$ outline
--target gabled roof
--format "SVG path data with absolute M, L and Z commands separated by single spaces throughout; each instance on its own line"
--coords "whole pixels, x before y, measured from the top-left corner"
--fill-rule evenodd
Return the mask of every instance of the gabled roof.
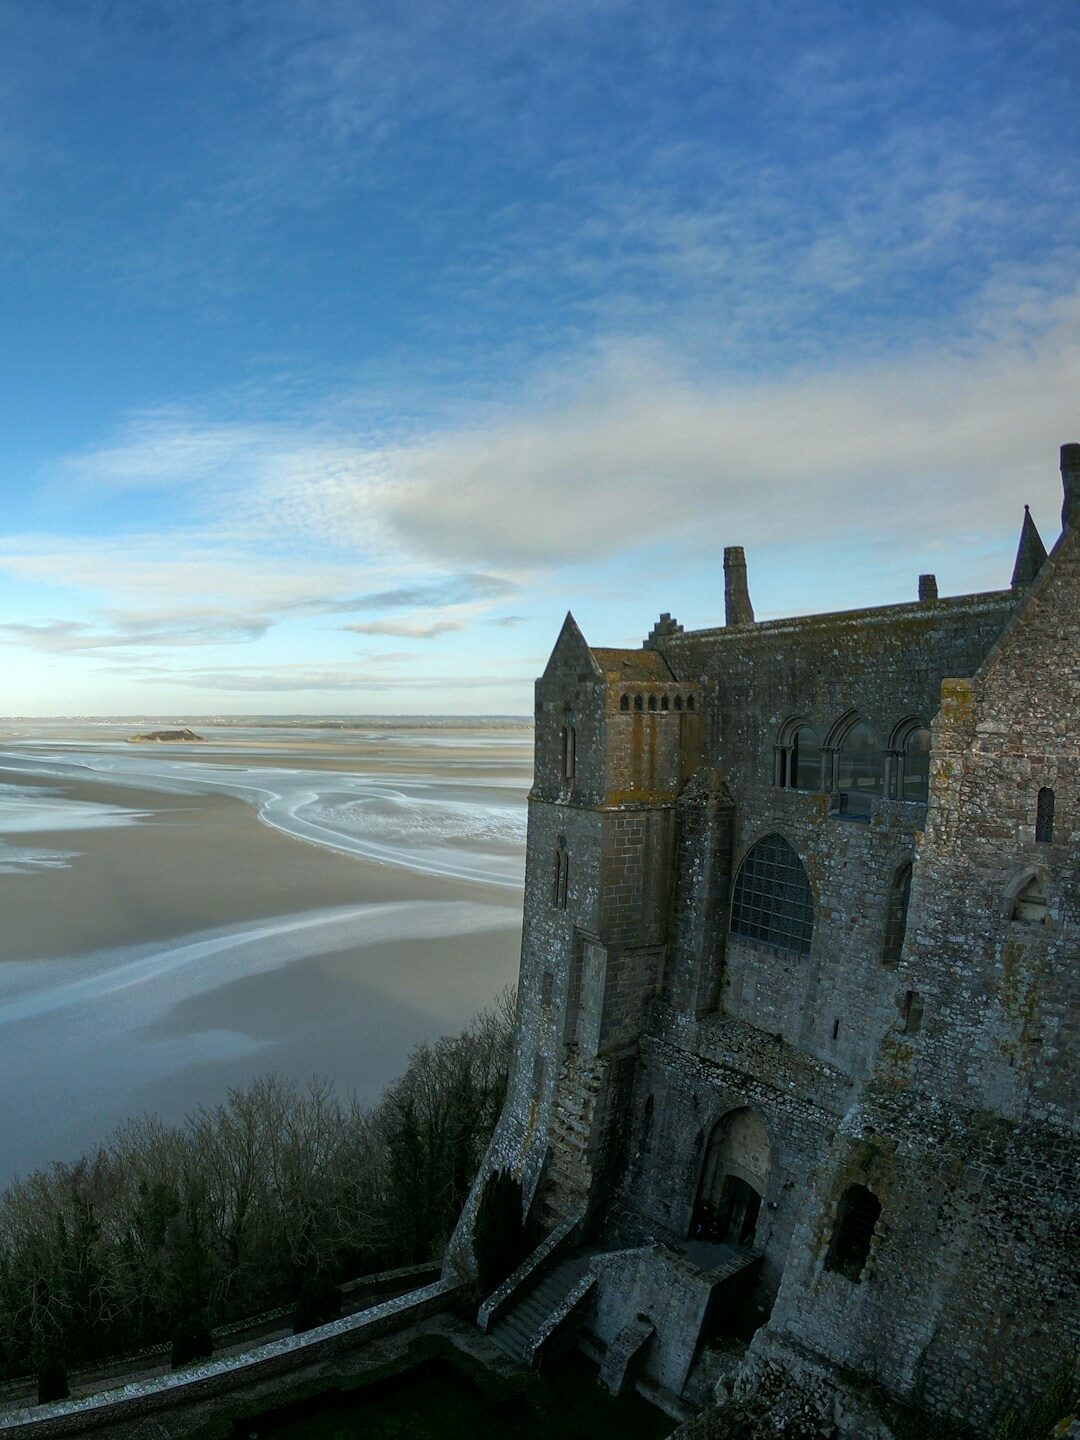
M 593 648 L 591 654 L 609 683 L 617 684 L 623 681 L 652 681 L 668 683 L 675 679 L 661 652 L 654 650 L 638 650 L 606 648 Z

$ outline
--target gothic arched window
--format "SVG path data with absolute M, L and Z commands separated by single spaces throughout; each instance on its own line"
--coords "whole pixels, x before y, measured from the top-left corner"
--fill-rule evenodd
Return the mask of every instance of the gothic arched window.
M 822 750 L 817 732 L 814 727 L 798 719 L 787 721 L 781 729 L 777 752 L 777 766 L 776 783 L 782 787 L 807 792 L 816 792 L 821 790 L 821 762 Z
M 857 818 L 870 819 L 872 798 L 882 794 L 883 786 L 884 758 L 877 735 L 866 722 L 859 720 L 849 729 L 844 737 L 838 756 L 836 787 L 841 799 L 840 812 Z
M 800 954 L 810 953 L 813 930 L 813 898 L 806 872 L 797 854 L 782 836 L 771 834 L 758 841 L 746 855 L 738 872 L 733 889 L 730 929 L 732 934 L 759 941 Z
M 895 728 L 890 745 L 890 760 L 891 770 L 889 788 L 890 798 L 913 803 L 927 804 L 929 796 L 929 767 L 931 740 L 930 729 L 920 717 L 909 717 Z
M 887 914 L 882 960 L 885 965 L 894 965 L 899 962 L 906 930 L 912 874 L 912 865 L 908 863 L 901 867 L 895 876 Z

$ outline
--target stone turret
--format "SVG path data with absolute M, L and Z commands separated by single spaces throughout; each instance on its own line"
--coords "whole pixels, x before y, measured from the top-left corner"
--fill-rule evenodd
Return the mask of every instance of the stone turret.
M 731 546 L 724 549 L 725 591 L 725 622 L 728 627 L 754 624 L 754 611 L 749 597 L 746 560 L 743 546 Z
M 1011 583 L 1011 587 L 1015 589 L 1025 588 L 1035 579 L 1047 557 L 1047 552 L 1036 525 L 1030 514 L 1029 506 L 1025 505 L 1025 511 Z

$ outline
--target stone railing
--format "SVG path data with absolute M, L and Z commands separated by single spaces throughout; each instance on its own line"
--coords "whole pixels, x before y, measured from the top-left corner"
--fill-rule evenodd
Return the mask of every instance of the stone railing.
M 564 1298 L 549 1314 L 523 1355 L 524 1364 L 533 1369 L 542 1352 L 550 1343 L 558 1331 L 562 1330 L 576 1314 L 583 1310 L 591 1298 L 597 1284 L 597 1276 L 590 1271 L 581 1276 Z
M 436 1281 L 441 1273 L 439 1265 L 425 1263 L 366 1275 L 343 1283 L 340 1287 L 343 1311 L 352 1314 Z M 171 1349 L 170 1343 L 162 1343 L 103 1359 L 95 1365 L 69 1370 L 68 1379 L 72 1389 L 101 1391 L 110 1388 L 109 1381 L 121 1383 L 136 1379 L 139 1371 L 149 1371 L 168 1365 Z M 295 1304 L 250 1315 L 212 1330 L 215 1353 L 241 1344 L 248 1351 L 270 1337 L 290 1329 Z M 7 1411 L 33 1405 L 37 1390 L 37 1376 L 24 1374 L 0 1385 L 0 1421 L 7 1418 Z
M 519 1294 L 538 1279 L 551 1262 L 572 1246 L 577 1237 L 583 1222 L 583 1216 L 579 1215 L 570 1218 L 554 1228 L 512 1273 L 479 1307 L 476 1324 L 485 1334 L 513 1303 Z
M 115 1424 L 199 1402 L 293 1371 L 351 1349 L 449 1308 L 460 1287 L 456 1281 L 444 1279 L 357 1313 L 297 1335 L 280 1338 L 254 1349 L 88 1396 L 9 1412 L 0 1422 L 0 1437 L 50 1437 L 108 1428 Z

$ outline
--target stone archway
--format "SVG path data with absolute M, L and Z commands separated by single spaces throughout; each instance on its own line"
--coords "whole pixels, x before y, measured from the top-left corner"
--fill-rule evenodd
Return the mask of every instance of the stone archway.
M 690 1230 L 690 1238 L 704 1241 L 752 1246 L 769 1173 L 771 1149 L 769 1138 L 759 1115 L 749 1107 L 725 1115 L 714 1128 L 704 1155 Z

